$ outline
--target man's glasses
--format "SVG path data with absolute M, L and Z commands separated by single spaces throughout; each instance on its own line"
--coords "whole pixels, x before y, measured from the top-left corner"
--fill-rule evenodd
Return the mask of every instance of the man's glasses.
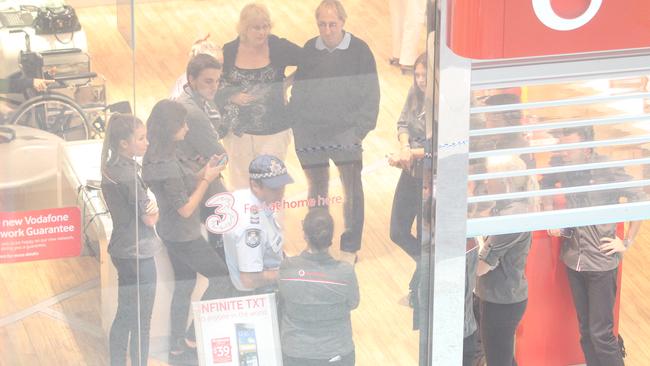
M 326 28 L 335 29 L 339 27 L 341 23 L 337 22 L 318 22 L 317 24 L 319 28 Z

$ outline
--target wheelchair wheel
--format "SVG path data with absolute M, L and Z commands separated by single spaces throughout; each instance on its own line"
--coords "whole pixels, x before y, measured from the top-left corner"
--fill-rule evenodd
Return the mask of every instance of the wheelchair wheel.
M 81 140 L 88 139 L 89 135 L 88 121 L 86 115 L 79 105 L 71 99 L 63 95 L 55 94 L 45 94 L 29 99 L 18 108 L 11 119 L 11 123 L 41 129 L 54 134 L 68 141 Z

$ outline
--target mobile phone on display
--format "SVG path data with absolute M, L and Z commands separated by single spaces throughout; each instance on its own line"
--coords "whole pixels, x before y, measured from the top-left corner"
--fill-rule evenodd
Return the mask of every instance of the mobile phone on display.
M 255 328 L 253 324 L 244 324 L 240 323 L 235 325 L 236 329 L 236 335 L 239 357 L 239 366 L 259 366 Z

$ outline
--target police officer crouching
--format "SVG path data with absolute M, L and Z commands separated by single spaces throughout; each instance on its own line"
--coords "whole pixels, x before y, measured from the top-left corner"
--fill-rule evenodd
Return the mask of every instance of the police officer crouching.
M 281 229 L 275 218 L 276 202 L 280 202 L 283 198 L 286 185 L 294 182 L 287 171 L 285 164 L 279 159 L 270 155 L 260 155 L 249 164 L 250 188 L 236 191 L 232 193 L 234 200 L 233 208 L 239 217 L 235 227 L 224 234 L 224 245 L 226 261 L 232 283 L 240 295 L 272 291 L 276 286 L 279 266 L 283 258 L 283 238 Z

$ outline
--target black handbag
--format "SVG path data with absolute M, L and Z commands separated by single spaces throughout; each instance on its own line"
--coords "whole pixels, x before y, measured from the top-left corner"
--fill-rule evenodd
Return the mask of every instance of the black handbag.
M 64 33 L 72 33 L 81 30 L 81 25 L 74 9 L 70 5 L 66 5 L 56 8 L 51 8 L 47 7 L 38 9 L 36 17 L 34 21 L 33 26 L 37 35 L 48 35 Z

